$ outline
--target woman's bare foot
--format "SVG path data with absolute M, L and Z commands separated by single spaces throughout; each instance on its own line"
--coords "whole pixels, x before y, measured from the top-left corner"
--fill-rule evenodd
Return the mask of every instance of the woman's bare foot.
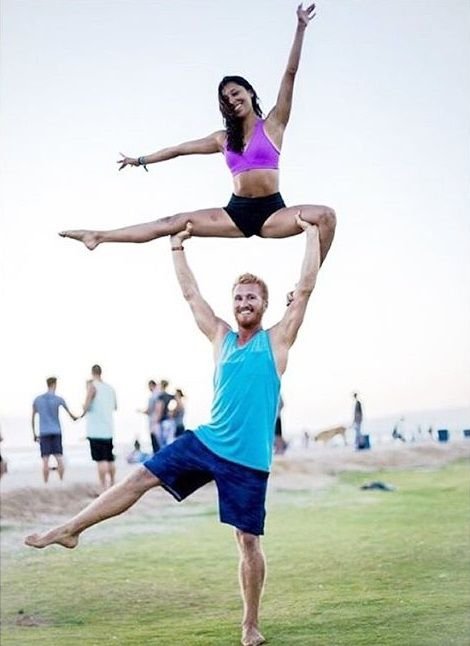
M 24 543 L 29 546 L 39 548 L 43 548 L 52 544 L 58 544 L 69 549 L 75 548 L 78 543 L 78 535 L 68 533 L 68 532 L 61 528 L 57 528 L 43 534 L 33 534 L 26 537 Z
M 265 639 L 256 627 L 244 627 L 242 631 L 242 637 L 241 642 L 242 646 L 259 646 L 267 641 Z
M 89 230 L 68 230 L 59 232 L 59 236 L 77 240 L 82 242 L 89 250 L 93 250 L 100 244 L 98 232 Z

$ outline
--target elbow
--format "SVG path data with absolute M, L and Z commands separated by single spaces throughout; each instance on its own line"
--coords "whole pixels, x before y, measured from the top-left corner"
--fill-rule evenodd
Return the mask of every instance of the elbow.
M 304 301 L 308 301 L 312 293 L 315 286 L 316 279 L 316 275 L 315 275 L 303 285 L 299 286 L 296 290 L 296 296 Z
M 183 288 L 182 293 L 185 300 L 191 305 L 192 302 L 194 297 L 194 290 L 193 290 L 189 288 Z

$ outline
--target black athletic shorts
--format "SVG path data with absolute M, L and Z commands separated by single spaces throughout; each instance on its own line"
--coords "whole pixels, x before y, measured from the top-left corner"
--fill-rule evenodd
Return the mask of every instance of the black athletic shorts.
M 92 460 L 97 462 L 102 461 L 112 462 L 116 459 L 113 453 L 113 439 L 97 439 L 87 438 L 89 441 Z
M 278 210 L 286 206 L 279 192 L 268 196 L 251 198 L 238 196 L 233 194 L 228 204 L 224 209 L 245 237 L 250 237 L 254 235 L 260 235 L 262 226 L 271 215 Z

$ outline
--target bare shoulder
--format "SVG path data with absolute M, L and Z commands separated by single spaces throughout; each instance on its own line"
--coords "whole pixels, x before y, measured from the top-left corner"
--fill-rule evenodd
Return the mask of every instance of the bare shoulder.
M 223 342 L 227 333 L 231 331 L 232 328 L 224 321 L 222 319 L 218 319 L 218 323 L 216 333 L 212 341 L 214 360 L 217 361 Z
M 216 141 L 221 151 L 223 150 L 226 140 L 226 131 L 224 130 L 218 130 L 212 134 L 212 136 Z

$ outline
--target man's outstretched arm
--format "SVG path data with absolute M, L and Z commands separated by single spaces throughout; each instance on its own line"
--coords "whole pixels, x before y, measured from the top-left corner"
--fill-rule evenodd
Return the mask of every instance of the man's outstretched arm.
M 188 264 L 185 253 L 183 243 L 191 237 L 192 224 L 188 223 L 185 230 L 171 236 L 170 240 L 175 271 L 183 296 L 190 306 L 195 320 L 199 328 L 213 344 L 229 329 L 229 325 L 217 317 L 210 306 L 200 293 L 198 285 L 193 273 Z
M 277 324 L 270 329 L 270 335 L 274 353 L 276 357 L 277 365 L 280 374 L 284 373 L 287 363 L 287 355 L 296 338 L 298 332 L 303 322 L 309 298 L 315 286 L 320 264 L 320 248 L 318 227 L 303 221 L 298 214 L 296 218 L 297 224 L 305 231 L 305 250 L 300 277 L 283 317 Z

